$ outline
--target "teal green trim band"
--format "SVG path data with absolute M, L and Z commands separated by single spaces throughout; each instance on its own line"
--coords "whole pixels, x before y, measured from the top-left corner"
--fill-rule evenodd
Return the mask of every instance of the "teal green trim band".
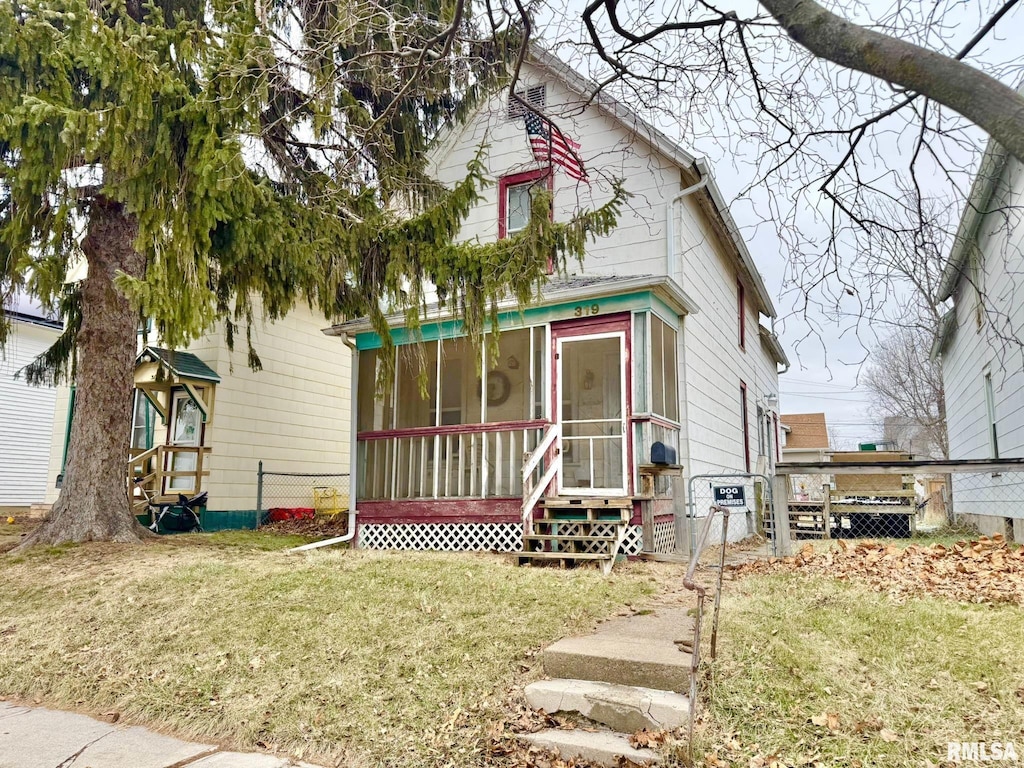
M 609 314 L 656 309 L 666 322 L 674 328 L 678 328 L 678 317 L 667 305 L 650 291 L 641 291 L 626 294 L 585 299 L 575 302 L 563 302 L 558 304 L 530 307 L 522 311 L 510 310 L 499 314 L 499 326 L 502 330 L 542 325 L 563 320 L 593 318 Z M 397 346 L 423 341 L 434 341 L 440 338 L 456 338 L 464 335 L 462 320 L 448 320 L 439 322 L 424 323 L 417 332 L 404 327 L 392 329 L 391 336 Z M 357 334 L 355 338 L 357 349 L 362 350 L 376 349 L 382 346 L 379 336 L 373 331 Z M 599 310 L 591 315 L 590 311 L 595 305 Z

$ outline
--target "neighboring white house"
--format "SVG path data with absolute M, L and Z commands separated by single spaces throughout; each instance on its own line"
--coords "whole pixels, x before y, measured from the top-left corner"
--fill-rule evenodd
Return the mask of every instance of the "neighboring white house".
M 146 476 L 148 489 L 156 496 L 171 501 L 180 493 L 208 492 L 206 527 L 235 527 L 256 522 L 258 462 L 262 461 L 266 471 L 307 474 L 348 473 L 350 445 L 350 353 L 322 334 L 326 322 L 301 303 L 282 320 L 257 325 L 252 339 L 263 366 L 259 372 L 249 369 L 244 347 L 229 352 L 221 324 L 183 350 L 170 351 L 154 340 L 142 344 L 136 369 L 136 394 L 132 432 L 132 459 L 125 457 L 126 476 Z M 60 389 L 50 455 L 48 502 L 53 503 L 58 493 L 57 477 L 62 473 L 72 388 Z M 314 479 L 295 478 L 273 496 L 270 506 L 314 507 Z
M 357 449 L 352 472 L 358 478 L 359 540 L 362 546 L 516 550 L 523 530 L 523 458 L 556 434 L 549 460 L 558 464 L 548 495 L 571 499 L 629 500 L 634 534 L 623 551 L 639 552 L 641 535 L 671 548 L 672 510 L 681 510 L 686 477 L 711 473 L 772 471 L 778 456 L 778 364 L 788 364 L 776 336 L 759 322 L 776 317 L 772 301 L 705 160 L 693 156 L 623 106 L 602 96 L 588 103 L 593 87 L 554 57 L 538 50 L 521 75 L 523 97 L 575 142 L 592 181 L 578 182 L 561 166 L 536 159 L 530 148 L 521 107 L 502 92 L 437 147 L 433 171 L 443 183 L 456 183 L 482 143 L 488 144 L 487 169 L 495 182 L 472 211 L 460 236 L 484 242 L 502 238 L 524 225 L 529 190 L 539 183 L 552 191 L 554 220 L 565 220 L 579 207 L 597 207 L 611 198 L 610 177 L 622 177 L 631 196 L 612 235 L 588 244 L 584 264 L 542 286 L 540 298 L 522 313 L 510 302 L 503 306 L 499 355 L 475 360 L 458 318 L 429 312 L 416 335 L 406 331 L 399 316 L 392 318 L 397 359 L 395 387 L 375 399 L 374 382 L 381 340 L 364 319 L 340 324 L 331 330 L 359 349 L 352 388 L 357 391 Z M 658 479 L 653 495 L 645 484 L 654 441 L 676 449 L 683 482 Z M 428 367 L 430 398 L 420 398 L 418 377 L 423 361 Z M 656 530 L 638 531 L 644 514 Z
M 953 307 L 944 318 L 940 335 L 932 351 L 941 357 L 951 459 L 995 459 L 1024 457 L 1024 364 L 1020 342 L 1024 339 L 1024 176 L 1024 166 L 993 141 L 989 142 L 973 185 L 942 278 L 939 300 L 953 299 Z M 1024 541 L 1024 504 L 1019 493 L 1008 485 L 1020 482 L 1014 474 L 987 473 L 984 478 L 953 475 L 954 513 L 976 523 L 983 533 L 1012 533 L 1018 541 Z
M 5 313 L 12 324 L 12 331 L 0 360 L 0 506 L 22 510 L 44 501 L 47 483 L 47 469 L 50 453 L 50 435 L 53 430 L 56 390 L 52 387 L 33 387 L 28 385 L 23 377 L 16 377 L 20 370 L 53 344 L 61 332 L 61 322 L 49 318 L 38 306 L 22 299 Z

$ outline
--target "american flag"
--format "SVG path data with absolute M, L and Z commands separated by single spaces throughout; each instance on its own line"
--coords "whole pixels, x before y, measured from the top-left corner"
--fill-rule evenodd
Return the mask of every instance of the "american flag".
M 532 151 L 536 160 L 555 163 L 564 168 L 568 176 L 578 181 L 589 182 L 588 176 L 578 153 L 580 145 L 563 134 L 552 122 L 530 109 L 525 116 L 525 126 Z

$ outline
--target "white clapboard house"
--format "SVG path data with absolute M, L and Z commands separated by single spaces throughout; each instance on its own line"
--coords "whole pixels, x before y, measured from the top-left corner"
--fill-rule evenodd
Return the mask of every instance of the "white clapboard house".
M 20 371 L 54 343 L 61 331 L 61 323 L 24 297 L 16 297 L 10 306 L 4 310 L 11 323 L 11 334 L 0 358 L 0 507 L 7 512 L 23 512 L 44 501 L 47 487 L 47 467 L 54 419 L 56 388 L 29 386 Z
M 523 103 L 499 94 L 435 148 L 433 172 L 445 183 L 456 183 L 483 142 L 490 146 L 485 160 L 494 182 L 472 212 L 460 236 L 481 241 L 509 236 L 526 224 L 530 191 L 540 184 L 553 192 L 553 217 L 567 217 L 579 206 L 597 207 L 611 197 L 610 177 L 622 177 L 632 197 L 613 234 L 589 245 L 583 265 L 551 278 L 536 301 L 522 312 L 510 301 L 502 315 L 497 356 L 470 347 L 458 318 L 429 311 L 415 334 L 392 317 L 397 373 L 391 390 L 378 396 L 374 384 L 382 341 L 365 319 L 348 321 L 328 330 L 356 349 L 352 370 L 356 434 L 351 470 L 357 486 L 358 544 L 363 547 L 535 551 L 538 557 L 607 557 L 609 552 L 672 551 L 679 544 L 673 513 L 683 511 L 687 477 L 713 472 L 770 473 L 779 457 L 778 366 L 788 364 L 779 342 L 766 325 L 776 313 L 753 258 L 738 231 L 707 164 L 650 126 L 625 106 L 602 97 L 586 103 L 594 88 L 553 56 L 537 51 L 521 77 Z M 571 152 L 556 137 L 533 150 L 527 128 L 559 130 Z M 426 364 L 429 396 L 421 397 L 418 376 Z M 671 448 L 668 456 L 651 456 L 655 442 Z

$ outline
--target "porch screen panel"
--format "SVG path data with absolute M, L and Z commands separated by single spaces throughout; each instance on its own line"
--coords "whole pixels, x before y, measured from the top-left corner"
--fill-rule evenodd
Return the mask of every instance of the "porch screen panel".
M 625 440 L 622 409 L 624 400 L 622 390 L 620 337 L 566 341 L 561 348 L 563 455 L 562 485 L 567 488 L 619 489 L 624 487 L 623 453 Z
M 532 329 L 533 343 L 533 418 L 540 419 L 545 417 L 546 404 L 549 400 L 550 387 L 545 386 L 545 372 L 547 368 L 548 354 L 545 329 L 542 325 Z
M 666 396 L 664 354 L 663 337 L 664 323 L 657 318 L 652 316 L 651 321 L 651 360 L 652 382 L 652 395 L 651 412 L 664 415 Z
M 531 359 L 530 354 L 530 329 L 506 330 L 500 334 L 497 355 L 487 354 L 486 379 L 484 387 L 486 391 L 485 423 L 516 421 L 530 419 L 532 410 L 530 386 Z
M 633 367 L 633 411 L 639 413 L 647 412 L 649 408 L 647 391 L 649 375 L 649 356 L 647 346 L 647 330 L 648 314 L 644 312 L 637 312 L 633 318 L 633 345 L 632 349 Z
M 361 350 L 359 354 L 358 383 L 358 394 L 357 431 L 379 431 L 393 428 L 393 392 L 391 387 L 378 394 L 376 386 L 378 372 L 382 364 L 379 350 Z
M 397 391 L 396 428 L 400 429 L 436 426 L 437 372 L 438 348 L 437 342 L 425 342 L 421 344 L 402 345 L 398 349 L 398 358 L 395 380 Z M 420 386 L 421 374 L 426 382 L 426 397 L 424 397 Z
M 442 340 L 441 345 L 440 376 L 440 396 L 441 400 L 440 425 L 457 425 L 478 423 L 480 418 L 480 396 L 476 386 L 476 356 L 468 338 Z
M 652 412 L 676 422 L 679 418 L 677 350 L 677 332 L 658 317 L 651 315 L 651 342 Z

